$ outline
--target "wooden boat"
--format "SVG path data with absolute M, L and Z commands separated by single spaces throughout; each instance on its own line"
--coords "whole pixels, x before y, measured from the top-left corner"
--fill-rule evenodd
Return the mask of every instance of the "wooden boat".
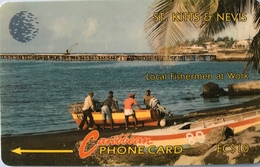
M 159 125 L 159 121 L 164 118 L 165 114 L 166 113 L 159 113 L 159 112 L 147 109 L 145 109 L 137 110 L 139 109 L 135 110 L 136 116 L 138 121 L 137 126 L 157 126 Z M 83 117 L 82 109 L 83 105 L 83 102 L 79 102 L 74 104 L 70 104 L 68 107 L 70 113 L 71 113 L 74 120 L 78 125 L 80 124 Z M 118 110 L 120 111 L 114 111 L 112 112 L 112 116 L 114 123 L 114 128 L 124 127 L 125 125 L 125 118 L 123 110 Z M 95 105 L 97 112 L 92 112 L 93 117 L 96 125 L 101 126 L 102 124 L 101 104 L 100 102 L 96 102 Z M 129 127 L 133 127 L 133 123 L 134 121 L 132 117 L 129 117 Z M 86 129 L 87 125 L 85 124 L 83 128 L 84 129 Z M 106 123 L 106 127 L 110 127 L 110 125 Z M 108 119 L 106 122 L 109 123 Z
M 257 110 L 236 114 L 232 114 L 227 116 L 223 116 L 211 117 L 210 119 L 206 119 L 199 121 L 192 122 L 188 122 L 174 126 L 167 127 L 159 129 L 144 131 L 142 132 L 132 133 L 131 136 L 136 137 L 140 137 L 144 138 L 145 137 L 150 138 L 153 143 L 151 144 L 157 147 L 170 145 L 179 145 L 185 148 L 189 148 L 196 147 L 196 143 L 204 143 L 206 135 L 213 129 L 222 126 L 226 126 L 232 129 L 234 134 L 235 134 L 251 126 L 260 124 L 260 109 L 255 109 Z M 150 147 L 147 144 L 146 147 Z

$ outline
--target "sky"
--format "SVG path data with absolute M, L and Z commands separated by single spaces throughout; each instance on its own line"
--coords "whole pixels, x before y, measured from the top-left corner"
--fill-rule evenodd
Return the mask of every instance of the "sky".
M 0 8 L 0 53 L 64 53 L 73 46 L 71 53 L 141 53 L 153 51 L 148 45 L 144 28 L 144 23 L 146 19 L 149 7 L 154 0 L 89 0 L 85 1 L 56 1 L 52 2 L 48 1 L 36 1 L 10 2 L 2 4 Z M 234 38 L 245 39 L 254 36 L 256 32 L 250 22 L 250 18 L 248 17 L 249 21 L 240 25 L 236 28 L 228 29 L 218 36 L 230 36 Z M 21 15 L 20 20 L 24 16 L 28 17 L 30 13 L 34 18 L 28 29 L 34 30 L 37 29 L 37 31 L 31 31 L 26 35 L 33 39 L 21 42 L 16 35 L 21 27 L 14 27 L 10 28 L 11 24 L 15 26 L 18 20 L 14 18 L 17 14 Z M 22 11 L 27 12 L 26 15 L 19 13 Z
M 121 1 L 119 0 L 105 0 L 101 1 L 97 0 L 98 1 L 58 2 L 24 2 L 20 3 L 16 2 L 3 4 L 0 9 L 0 15 L 1 27 L 0 32 L 1 44 L 0 53 L 52 53 L 64 53 L 65 51 L 76 43 L 79 43 L 73 48 L 72 52 L 88 53 L 123 52 L 146 52 L 150 50 L 147 44 L 144 31 L 144 23 L 149 4 L 153 1 L 149 0 L 142 1 L 130 0 Z M 15 40 L 9 32 L 9 24 L 12 17 L 21 11 L 26 11 L 32 13 L 37 19 L 39 31 L 36 33 L 36 37 L 28 42 L 24 43 Z

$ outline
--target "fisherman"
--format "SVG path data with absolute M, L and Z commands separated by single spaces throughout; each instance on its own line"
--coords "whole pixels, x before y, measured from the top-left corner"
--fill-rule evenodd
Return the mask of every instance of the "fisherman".
M 109 91 L 109 96 L 110 94 L 113 98 L 113 101 L 116 103 L 113 103 L 111 107 L 112 111 L 119 111 L 118 101 L 116 97 L 114 96 L 113 91 Z
M 151 108 L 150 104 L 150 100 L 155 97 L 151 95 L 151 91 L 150 90 L 146 90 L 146 95 L 144 97 L 144 104 L 146 105 L 146 109 L 150 109 Z
M 114 125 L 112 115 L 112 110 L 111 106 L 116 105 L 115 103 L 116 103 L 113 99 L 113 95 L 109 92 L 108 98 L 103 102 L 103 105 L 101 109 L 102 117 L 102 121 L 103 129 L 105 129 L 106 119 L 107 116 L 110 123 L 111 127 L 111 130 L 113 130 L 113 123 Z
M 92 113 L 93 111 L 96 112 L 93 101 L 94 101 L 93 99 L 94 93 L 92 92 L 88 92 L 88 96 L 85 99 L 84 104 L 82 109 L 83 111 L 83 118 L 77 130 L 81 130 L 83 128 L 85 121 L 86 123 L 89 127 L 88 128 L 89 130 L 93 130 L 94 129 L 93 127 L 94 121 Z M 88 116 L 90 120 L 89 125 L 88 123 L 87 118 Z
M 153 97 L 150 101 L 149 105 L 151 108 L 151 109 L 160 113 L 164 113 L 170 116 L 171 116 L 173 115 L 169 113 L 171 112 L 165 109 L 167 108 L 164 108 L 164 107 L 160 105 L 160 101 L 157 99 Z
M 138 104 L 135 99 L 135 94 L 131 93 L 129 94 L 129 98 L 125 99 L 124 104 L 124 111 L 125 119 L 126 131 L 128 128 L 128 120 L 129 116 L 132 116 L 134 120 L 134 124 L 136 130 L 137 128 L 137 119 L 135 113 L 135 112 L 132 107 L 134 105 L 138 106 L 139 109 L 141 109 L 141 108 Z
M 160 112 L 162 112 L 169 115 L 170 113 L 170 112 L 166 110 L 163 106 L 160 105 L 160 101 L 157 99 L 152 95 L 151 96 L 151 92 L 150 90 L 146 90 L 146 95 L 144 97 L 144 104 L 146 105 L 146 109 L 150 109 Z

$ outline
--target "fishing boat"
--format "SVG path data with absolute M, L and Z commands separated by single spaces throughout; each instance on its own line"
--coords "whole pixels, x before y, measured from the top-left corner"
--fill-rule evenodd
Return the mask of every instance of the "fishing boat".
M 224 126 L 228 127 L 233 130 L 234 135 L 235 134 L 244 130 L 251 126 L 260 124 L 260 108 L 255 110 L 236 114 L 225 115 L 207 118 L 207 119 L 198 120 L 193 122 L 186 122 L 182 124 L 151 130 L 133 133 L 130 135 L 134 137 L 149 138 L 151 139 L 153 145 L 157 147 L 163 146 L 164 147 L 168 145 L 179 145 L 185 148 L 189 148 L 196 147 L 196 143 L 204 143 L 206 138 L 205 138 L 208 133 L 215 128 L 219 127 Z M 146 147 L 150 147 L 147 144 Z
M 136 117 L 138 121 L 136 126 L 158 126 L 160 121 L 164 118 L 165 114 L 166 113 L 155 111 L 156 110 L 144 109 L 136 109 L 135 111 Z M 67 107 L 72 116 L 75 122 L 79 125 L 81 122 L 83 118 L 83 113 L 82 109 L 83 105 L 83 102 L 76 102 L 78 103 L 71 104 Z M 121 109 L 122 110 L 114 111 L 113 109 L 112 116 L 114 123 L 114 128 L 124 127 L 125 125 L 125 118 L 123 110 Z M 98 102 L 95 102 L 96 112 L 92 112 L 92 113 L 96 126 L 101 126 L 102 124 L 102 118 L 101 109 L 102 103 Z M 134 122 L 133 118 L 129 116 L 129 122 L 130 122 L 129 126 L 130 128 L 134 126 L 132 123 Z M 108 119 L 107 122 L 106 127 L 110 127 Z M 87 127 L 86 123 L 83 128 L 84 129 L 88 128 Z

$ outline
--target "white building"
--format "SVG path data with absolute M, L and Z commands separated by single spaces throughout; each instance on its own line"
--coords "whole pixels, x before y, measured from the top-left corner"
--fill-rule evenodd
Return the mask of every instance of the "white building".
M 232 48 L 249 48 L 249 46 L 252 40 L 239 40 L 235 42 L 232 46 Z

